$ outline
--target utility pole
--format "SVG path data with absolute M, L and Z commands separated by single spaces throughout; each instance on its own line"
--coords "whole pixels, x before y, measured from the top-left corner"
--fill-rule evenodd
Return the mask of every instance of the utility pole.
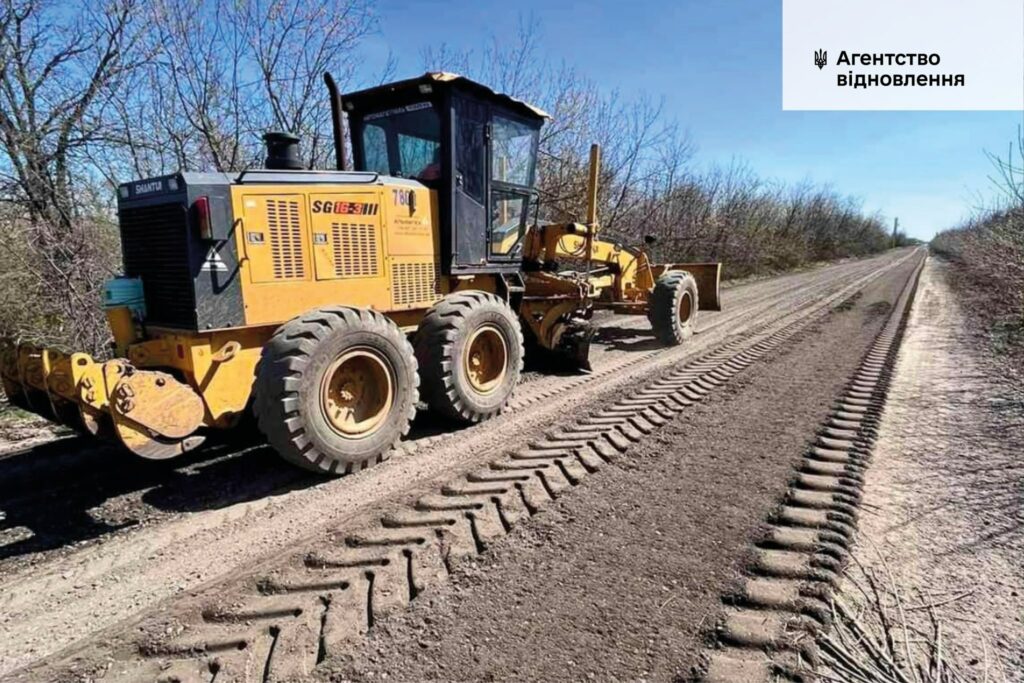
M 891 247 L 896 249 L 897 243 L 897 234 L 899 222 L 899 218 L 897 216 L 894 220 L 892 238 Z

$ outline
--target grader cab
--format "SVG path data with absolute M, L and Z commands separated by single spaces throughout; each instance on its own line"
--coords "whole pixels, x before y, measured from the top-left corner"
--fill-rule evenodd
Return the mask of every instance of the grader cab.
M 599 152 L 592 150 L 588 217 L 579 223 L 539 224 L 536 173 L 539 131 L 548 115 L 534 107 L 453 74 L 431 74 L 341 96 L 328 75 L 338 170 L 307 170 L 297 160 L 297 137 L 268 133 L 266 167 L 237 173 L 180 173 L 121 184 L 118 211 L 125 275 L 107 283 L 104 303 L 114 339 L 112 360 L 11 342 L 0 347 L 0 376 L 10 402 L 88 433 L 115 435 L 129 450 L 145 458 L 167 459 L 198 447 L 211 430 L 230 429 L 250 410 L 270 444 L 289 462 L 322 473 L 346 473 L 380 462 L 408 430 L 421 398 L 435 414 L 467 423 L 494 417 L 506 404 L 523 368 L 524 336 L 539 348 L 570 354 L 584 367 L 591 331 L 587 322 L 596 308 L 647 315 L 659 340 L 679 345 L 694 329 L 698 308 L 717 309 L 720 264 L 652 264 L 644 251 L 600 240 L 596 206 Z M 347 169 L 342 111 L 347 114 L 355 169 Z

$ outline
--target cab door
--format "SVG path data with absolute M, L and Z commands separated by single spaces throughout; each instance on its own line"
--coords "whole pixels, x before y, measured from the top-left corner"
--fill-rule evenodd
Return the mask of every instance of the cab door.
M 538 127 L 512 117 L 495 109 L 488 130 L 490 158 L 489 210 L 487 230 L 488 257 L 491 262 L 508 262 L 521 260 L 523 239 L 531 206 L 535 209 L 536 195 L 534 179 L 538 140 Z
M 478 267 L 487 263 L 488 257 L 487 235 L 488 227 L 487 137 L 489 113 L 487 105 L 465 97 L 453 97 L 455 162 L 453 175 L 454 195 L 453 209 L 454 217 L 452 266 L 457 267 Z

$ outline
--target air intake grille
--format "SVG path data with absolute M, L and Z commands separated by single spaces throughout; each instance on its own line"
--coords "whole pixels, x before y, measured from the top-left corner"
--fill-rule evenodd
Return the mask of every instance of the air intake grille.
M 302 248 L 302 231 L 300 219 L 300 206 L 298 201 L 268 199 L 267 204 L 267 221 L 272 255 L 274 278 L 280 280 L 289 280 L 302 279 L 306 276 Z
M 440 298 L 438 287 L 439 271 L 437 263 L 432 261 L 409 263 L 398 263 L 392 264 L 392 296 L 393 304 L 397 306 L 416 304 L 420 303 L 431 304 Z
M 183 204 L 174 203 L 139 207 L 121 207 L 119 217 L 125 275 L 142 278 L 146 310 L 147 323 L 183 329 L 195 329 L 197 322 L 194 284 L 190 269 L 187 212 Z
M 379 275 L 379 264 L 377 254 L 377 231 L 375 226 L 362 224 L 332 223 L 334 269 L 338 278 L 357 277 L 373 277 Z

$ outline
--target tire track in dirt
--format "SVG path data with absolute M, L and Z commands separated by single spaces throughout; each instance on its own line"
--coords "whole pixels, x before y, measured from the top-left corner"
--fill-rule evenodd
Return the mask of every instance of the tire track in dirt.
M 845 289 L 855 288 L 896 264 L 904 253 L 783 278 L 783 285 L 772 284 L 761 297 L 747 291 L 742 308 L 733 311 L 735 316 L 696 337 L 690 344 L 635 360 L 628 351 L 616 351 L 615 369 L 587 378 L 551 378 L 563 382 L 552 388 L 539 386 L 521 396 L 515 410 L 485 425 L 446 437 L 425 440 L 414 458 L 399 458 L 360 475 L 293 491 L 285 490 L 251 501 L 176 519 L 96 547 L 86 548 L 65 559 L 8 576 L 1 601 L 6 620 L 0 627 L 5 652 L 0 657 L 0 673 L 50 653 L 86 635 L 157 603 L 161 599 L 205 583 L 238 566 L 251 566 L 261 555 L 284 552 L 298 539 L 315 534 L 316 528 L 345 521 L 366 507 L 405 495 L 406 490 L 450 469 L 485 460 L 487 450 L 515 443 L 541 433 L 555 415 L 597 403 L 596 395 L 610 395 L 642 377 L 727 341 L 732 333 L 802 314 Z M 764 300 L 774 297 L 775 306 L 764 306 Z
M 582 419 L 548 431 L 526 448 L 488 459 L 484 468 L 471 470 L 431 491 L 422 490 L 413 502 L 340 527 L 259 572 L 167 608 L 167 612 L 132 625 L 147 634 L 138 650 L 126 645 L 124 632 L 106 634 L 111 646 L 92 645 L 65 660 L 64 674 L 92 676 L 97 656 L 111 665 L 106 680 L 210 680 L 218 678 L 253 680 L 290 680 L 306 674 L 321 660 L 365 635 L 380 617 L 405 606 L 438 581 L 444 581 L 453 559 L 485 551 L 489 542 L 506 534 L 512 527 L 652 433 L 685 408 L 700 400 L 767 353 L 828 312 L 833 304 L 855 293 L 865 282 L 857 281 L 810 308 L 773 323 L 764 323 L 692 362 L 668 364 L 642 389 Z M 35 668 L 21 674 L 29 679 L 50 675 Z
M 716 621 L 723 594 L 740 574 L 748 548 L 766 517 L 782 497 L 799 456 L 828 412 L 828 407 L 884 325 L 915 265 L 911 263 L 865 287 L 852 304 L 842 305 L 771 354 L 631 449 L 626 457 L 588 477 L 586 485 L 548 505 L 542 512 L 489 546 L 488 553 L 458 561 L 448 582 L 413 602 L 411 608 L 379 621 L 365 644 L 324 662 L 315 680 L 350 681 L 542 680 L 547 681 L 689 680 L 686 675 L 702 656 L 705 633 L 701 630 Z
M 840 580 L 854 540 L 866 469 L 869 465 L 894 366 L 924 261 L 922 257 L 888 320 L 838 399 L 801 463 L 781 508 L 770 518 L 761 540 L 755 545 L 746 578 L 736 592 L 723 597 L 726 607 L 715 632 L 716 649 L 710 654 L 703 680 L 707 683 L 755 683 L 759 681 L 804 680 L 813 677 L 818 658 L 814 636 L 831 623 L 829 600 Z

